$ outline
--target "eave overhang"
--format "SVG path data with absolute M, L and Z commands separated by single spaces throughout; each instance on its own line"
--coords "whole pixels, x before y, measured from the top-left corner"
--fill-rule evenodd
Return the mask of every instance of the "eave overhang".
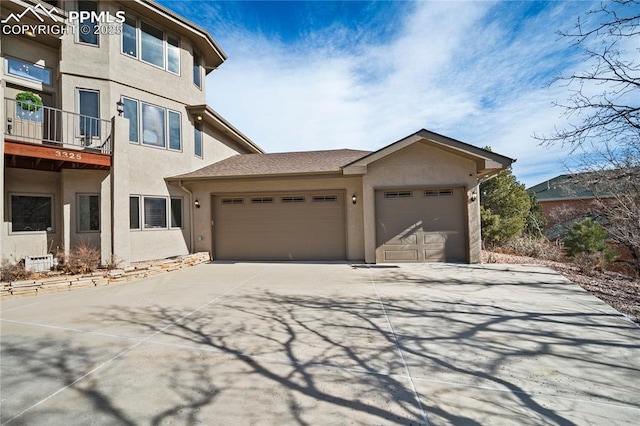
M 193 118 L 194 122 L 206 124 L 214 128 L 227 136 L 234 142 L 247 151 L 247 153 L 265 153 L 262 149 L 249 138 L 232 125 L 213 109 L 207 105 L 197 105 L 187 106 L 186 108 L 188 112 Z
M 139 14 L 144 17 L 155 20 L 164 25 L 169 29 L 187 37 L 193 43 L 195 48 L 200 52 L 203 58 L 205 71 L 207 74 L 217 68 L 227 59 L 227 55 L 209 33 L 205 29 L 167 8 L 151 0 L 136 0 L 132 1 L 123 2 L 126 8 Z

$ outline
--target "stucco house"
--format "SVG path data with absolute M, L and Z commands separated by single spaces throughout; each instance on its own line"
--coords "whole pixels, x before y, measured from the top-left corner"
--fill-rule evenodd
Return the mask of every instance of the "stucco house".
M 480 262 L 479 182 L 509 166 L 515 160 L 423 129 L 376 151 L 341 150 L 268 154 L 205 103 L 206 77 L 226 60 L 226 55 L 207 31 L 151 1 L 37 1 L 9 0 L 2 3 L 1 80 L 2 107 L 0 111 L 2 151 L 0 257 L 12 260 L 70 250 L 81 241 L 99 248 L 104 263 L 114 255 L 126 263 L 205 251 L 222 260 L 347 260 L 373 262 L 428 261 Z M 43 25 L 48 31 L 20 31 L 24 24 Z M 40 105 L 30 92 L 43 101 Z

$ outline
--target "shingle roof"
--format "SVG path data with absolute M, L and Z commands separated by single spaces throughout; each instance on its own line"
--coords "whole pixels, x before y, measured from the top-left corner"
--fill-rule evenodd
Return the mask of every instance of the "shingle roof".
M 604 190 L 599 190 L 595 182 L 589 186 L 589 180 L 597 180 L 598 173 L 589 172 L 587 173 L 578 173 L 574 175 L 563 174 L 529 188 L 528 191 L 534 193 L 538 201 L 550 201 L 576 199 L 586 199 L 609 196 L 611 194 Z M 589 179 L 592 175 L 593 179 Z
M 334 150 L 278 153 L 262 154 L 251 154 L 237 155 L 188 173 L 172 177 L 171 179 L 223 178 L 274 175 L 306 174 L 339 172 L 342 167 L 370 153 L 370 151 L 365 151 L 346 149 Z

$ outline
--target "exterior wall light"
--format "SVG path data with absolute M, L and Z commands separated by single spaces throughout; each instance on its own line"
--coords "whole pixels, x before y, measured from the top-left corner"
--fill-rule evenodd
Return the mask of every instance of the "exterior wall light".
M 352 196 L 352 203 L 355 205 L 357 202 L 357 197 L 354 193 Z
M 197 208 L 200 208 L 201 207 L 200 203 L 198 199 L 197 198 L 194 202 L 194 206 Z
M 122 116 L 124 111 L 124 104 L 121 99 L 116 104 L 117 108 L 118 116 Z
M 471 202 L 475 202 L 477 200 L 478 196 L 477 192 L 475 190 L 471 193 L 470 200 Z
M 202 121 L 203 118 L 202 115 L 199 115 L 196 117 L 198 121 Z

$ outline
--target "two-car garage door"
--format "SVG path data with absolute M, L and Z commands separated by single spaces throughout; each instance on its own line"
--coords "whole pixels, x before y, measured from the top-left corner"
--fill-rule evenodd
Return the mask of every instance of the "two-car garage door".
M 345 211 L 345 191 L 327 191 L 322 192 L 268 193 L 217 195 L 212 197 L 213 217 L 214 259 L 220 260 L 346 260 Z M 467 262 L 467 252 L 465 191 L 461 188 L 379 190 L 375 193 L 376 240 L 376 262 Z
M 446 188 L 436 189 L 422 188 L 424 189 L 376 190 L 376 262 L 467 262 L 465 221 L 466 213 L 464 190 L 460 188 Z
M 323 192 L 272 193 L 217 195 L 212 198 L 213 210 L 214 256 L 215 260 L 342 260 L 346 259 L 345 246 L 345 212 L 344 191 L 327 191 Z

